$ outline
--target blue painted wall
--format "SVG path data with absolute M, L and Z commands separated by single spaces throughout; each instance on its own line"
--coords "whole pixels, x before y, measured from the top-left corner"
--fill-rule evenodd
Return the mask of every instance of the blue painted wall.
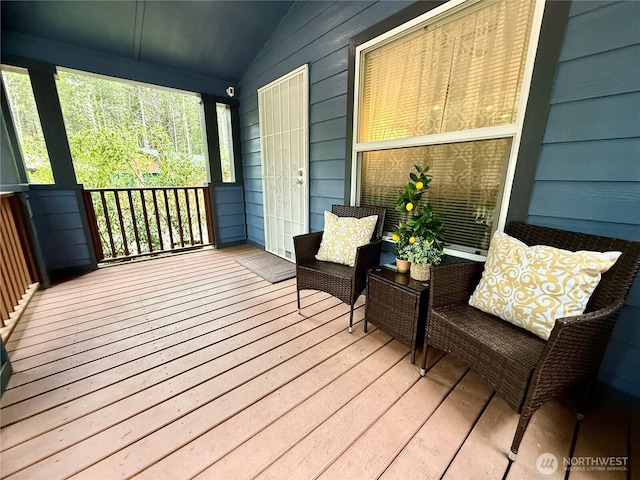
M 528 222 L 537 224 L 640 241 L 640 3 L 632 1 L 610 2 L 576 1 L 572 6 L 555 78 L 545 133 L 536 173 L 528 215 Z M 640 370 L 636 367 L 640 361 L 640 279 L 636 279 L 632 292 L 620 316 L 600 372 L 600 380 L 640 398 Z
M 215 209 L 216 207 L 215 224 L 216 247 L 221 248 L 227 246 L 245 243 L 247 238 L 246 233 L 246 222 L 244 212 L 244 202 L 243 189 L 242 185 L 229 185 L 219 184 L 214 187 Z
M 348 43 L 351 37 L 402 9 L 413 2 L 364 1 L 348 2 L 311 1 L 295 3 L 248 69 L 240 81 L 240 118 L 246 206 L 247 233 L 249 241 L 264 246 L 264 229 L 257 89 L 304 64 L 309 64 L 310 84 L 310 231 L 323 230 L 323 210 L 329 210 L 333 203 L 343 203 L 346 138 Z
M 84 233 L 83 225 L 79 207 L 80 196 L 78 190 L 58 187 L 54 185 L 31 185 L 29 193 L 33 219 L 36 229 L 39 233 L 39 245 L 43 255 L 47 274 L 54 277 L 57 272 L 72 269 L 77 272 L 90 270 L 94 267 Z

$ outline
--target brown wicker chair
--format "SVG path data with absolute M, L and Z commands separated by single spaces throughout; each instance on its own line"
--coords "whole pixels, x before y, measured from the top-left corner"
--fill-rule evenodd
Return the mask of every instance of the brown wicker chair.
M 547 342 L 524 330 L 467 305 L 469 298 L 479 281 L 483 266 L 479 263 L 462 263 L 442 265 L 432 269 L 429 305 L 425 344 L 442 350 L 462 360 L 483 377 L 520 417 L 509 454 L 510 460 L 515 460 L 519 446 L 532 414 L 546 401 L 552 398 L 570 385 L 583 381 L 587 391 L 596 375 L 617 317 L 637 273 L 640 262 L 640 243 L 513 222 L 506 232 L 529 245 L 543 244 L 570 250 L 621 251 L 622 255 L 611 269 L 603 275 L 600 283 L 594 292 L 584 314 L 576 317 L 558 319 Z M 423 360 L 421 374 L 425 373 L 425 361 Z
M 366 270 L 378 265 L 381 251 L 383 230 L 386 212 L 386 208 L 376 207 L 360 207 L 333 205 L 332 211 L 336 216 L 361 218 L 372 215 L 378 215 L 378 219 L 371 243 L 357 248 L 355 267 L 328 262 L 316 260 L 315 256 L 320 246 L 323 232 L 315 232 L 294 237 L 294 244 L 296 259 L 297 299 L 298 312 L 300 310 L 300 290 L 309 289 L 319 290 L 329 293 L 350 305 L 349 333 L 353 330 L 353 308 L 356 301 L 366 286 Z

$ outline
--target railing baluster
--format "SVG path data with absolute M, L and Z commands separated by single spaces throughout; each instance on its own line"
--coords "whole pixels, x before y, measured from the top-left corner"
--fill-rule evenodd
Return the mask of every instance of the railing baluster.
M 185 188 L 184 191 L 185 200 L 186 204 L 186 211 L 188 222 L 190 241 L 190 245 L 194 245 L 193 231 L 192 224 L 190 205 L 189 198 L 189 189 Z
M 32 283 L 29 272 L 23 246 L 22 245 L 18 233 L 18 225 L 14 216 L 14 212 L 11 205 L 11 200 L 16 197 L 8 197 L 7 213 L 9 224 L 9 234 L 11 239 L 11 243 L 15 258 L 17 262 L 18 270 L 22 284 L 20 289 L 22 295 L 22 290 L 26 289 L 26 287 Z
M 108 211 L 105 195 L 105 190 L 100 190 L 100 196 L 102 204 L 104 217 L 105 217 L 106 225 L 110 243 L 112 254 L 112 258 L 116 258 L 116 254 L 115 245 L 112 232 L 111 224 L 109 216 Z
M 167 189 L 164 189 L 163 191 L 165 203 L 166 212 L 167 216 L 167 224 L 168 222 L 169 233 L 171 248 L 172 249 L 174 248 L 175 244 L 174 245 L 173 232 L 171 222 L 170 210 L 168 198 Z
M 174 190 L 174 195 L 176 208 L 177 216 L 179 231 L 181 246 L 184 247 L 185 245 L 184 238 L 182 221 L 178 194 L 178 189 L 174 187 L 173 192 Z
M 33 259 L 30 242 L 24 223 L 24 215 L 22 205 L 18 195 L 11 192 L 1 192 L 0 197 L 0 328 L 9 325 L 9 330 L 13 328 L 25 309 L 38 285 L 36 268 L 32 263 Z M 11 331 L 4 331 L 1 338 L 6 342 Z
M 3 270 L 0 279 L 2 282 L 3 288 L 0 288 L 0 326 L 6 326 L 5 320 L 9 319 L 14 307 L 10 301 L 7 294 L 6 289 L 7 281 L 4 277 L 4 268 Z
M 14 273 L 18 282 L 16 286 L 18 293 L 20 299 L 23 292 L 23 287 L 25 287 L 31 283 L 28 278 L 28 272 L 23 268 L 26 264 L 21 252 L 22 252 L 17 235 L 16 227 L 8 200 L 3 209 L 3 221 L 5 224 L 5 241 L 10 252 L 15 270 Z
M 149 248 L 149 253 L 154 251 L 152 242 L 150 229 L 148 220 L 147 211 L 144 193 L 143 189 L 139 189 L 142 204 L 143 216 L 145 224 L 145 229 L 147 237 L 147 241 Z
M 133 204 L 132 195 L 132 190 L 127 190 L 128 201 L 130 209 L 130 213 L 134 230 L 134 235 L 138 254 L 142 253 L 140 243 L 139 233 Z
M 1 295 L 2 293 L 2 302 L 3 306 L 2 311 L 2 326 L 5 326 L 5 321 L 10 319 L 10 315 L 13 311 L 16 304 L 13 299 L 13 293 L 11 289 L 12 282 L 6 265 L 2 270 L 0 279 L 2 282 Z
M 157 189 L 151 189 L 156 221 L 160 250 L 164 250 L 163 240 L 158 207 L 157 196 Z
M 118 191 L 114 189 L 114 194 L 117 211 L 118 218 L 122 236 L 124 248 L 124 255 L 127 256 L 130 254 L 128 247 L 128 244 L 124 224 L 121 206 Z
M 4 202 L 1 214 L 0 227 L 0 243 L 1 255 L 3 260 L 2 265 L 4 267 L 8 281 L 8 289 L 7 291 L 11 304 L 16 305 L 21 295 L 18 285 L 20 282 L 16 272 L 17 268 L 9 243 L 10 241 L 7 229 L 6 212 Z
M 199 232 L 200 244 L 204 244 L 203 233 L 202 229 L 201 214 L 199 202 L 199 198 L 198 194 L 199 188 L 194 188 L 194 193 L 196 209 L 197 221 L 198 228 Z

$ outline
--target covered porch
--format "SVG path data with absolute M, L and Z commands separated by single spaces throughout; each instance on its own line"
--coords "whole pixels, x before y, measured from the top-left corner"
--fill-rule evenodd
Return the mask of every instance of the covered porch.
M 570 478 L 634 478 L 638 473 L 640 431 L 629 407 L 595 398 L 590 413 L 582 423 L 576 422 L 572 395 L 545 404 L 534 416 L 524 438 L 517 461 L 510 466 L 506 454 L 519 419 L 480 377 L 454 358 L 431 349 L 427 376 L 421 378 L 418 364 L 412 366 L 408 348 L 373 326 L 363 334 L 364 297 L 360 298 L 353 335 L 347 332 L 348 306 L 323 292 L 303 291 L 302 316 L 296 310 L 295 278 L 273 285 L 236 263 L 235 259 L 259 252 L 254 247 L 242 246 L 221 250 L 207 250 L 104 268 L 36 293 L 6 345 L 15 371 L 2 398 L 2 478 L 10 478 L 318 478 L 517 478 L 565 478 L 564 461 L 574 456 Z M 594 457 L 624 462 L 625 469 L 586 469 L 583 463 Z M 561 465 L 553 474 L 539 463 L 540 454 L 553 454 Z

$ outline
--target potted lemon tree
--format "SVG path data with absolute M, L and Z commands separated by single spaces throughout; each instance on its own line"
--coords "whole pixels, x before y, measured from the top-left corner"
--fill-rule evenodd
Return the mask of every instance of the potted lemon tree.
M 406 214 L 406 220 L 398 225 L 392 239 L 396 242 L 397 258 L 404 259 L 411 263 L 410 274 L 413 279 L 425 281 L 429 279 L 429 271 L 430 265 L 439 264 L 444 251 L 444 225 L 440 215 L 434 212 L 432 205 L 427 202 L 422 202 L 422 198 L 433 178 L 428 174 L 429 166 L 421 167 L 415 165 L 415 172 L 410 172 L 409 176 L 410 180 L 399 194 L 395 209 Z

